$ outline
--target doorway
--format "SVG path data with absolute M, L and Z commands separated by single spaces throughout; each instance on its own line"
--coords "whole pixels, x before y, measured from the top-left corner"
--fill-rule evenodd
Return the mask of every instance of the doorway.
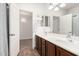
M 19 56 L 37 56 L 35 55 L 39 56 L 38 52 L 34 49 L 32 49 L 32 33 L 33 35 L 32 28 L 32 13 L 27 11 L 21 10 L 20 11 L 20 51 L 18 55 Z
M 20 11 L 20 50 L 22 50 L 26 48 L 31 48 L 32 50 L 32 13 L 27 11 L 21 10 Z

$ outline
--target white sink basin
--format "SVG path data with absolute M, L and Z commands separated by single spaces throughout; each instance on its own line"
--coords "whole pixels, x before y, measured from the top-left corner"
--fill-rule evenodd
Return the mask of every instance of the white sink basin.
M 60 38 L 58 39 L 57 37 L 56 41 L 63 43 L 67 45 L 79 45 L 79 41 L 75 40 L 70 39 L 73 41 L 68 40 L 71 38 Z
M 62 35 L 57 35 L 49 34 L 48 33 L 47 38 L 54 40 L 58 42 L 65 43 L 63 44 L 75 45 L 79 44 L 79 40 L 77 40 L 70 38 L 66 38 L 66 36 Z M 68 40 L 71 39 L 73 41 Z
M 72 41 L 69 41 L 70 38 L 66 38 L 66 35 L 55 34 L 49 33 L 47 35 L 43 34 L 40 34 L 44 37 L 42 38 L 45 38 L 49 41 L 53 42 L 54 41 L 58 43 L 67 45 L 68 46 L 75 46 L 79 45 L 79 40 L 74 39 L 76 38 L 72 38 L 71 37 Z M 78 38 L 77 37 L 77 39 L 78 39 Z

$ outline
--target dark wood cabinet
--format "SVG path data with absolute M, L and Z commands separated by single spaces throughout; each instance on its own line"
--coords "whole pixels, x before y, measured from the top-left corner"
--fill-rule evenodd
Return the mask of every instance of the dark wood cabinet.
M 46 42 L 46 56 L 55 56 L 55 45 L 47 41 Z
M 74 54 L 70 53 L 70 52 L 65 50 L 61 48 L 56 46 L 56 55 L 59 56 L 77 56 Z
M 41 55 L 42 51 L 42 39 L 40 37 L 36 36 L 36 48 L 39 54 Z
M 39 45 L 38 43 L 39 46 L 38 51 L 41 56 L 42 54 L 42 38 L 39 37 L 39 43 L 38 41 Z
M 76 56 L 76 55 L 62 48 L 61 48 L 58 46 L 42 38 L 38 36 L 36 36 L 36 49 L 40 55 L 41 56 Z
M 41 38 L 38 36 L 36 36 L 36 49 L 41 56 L 45 56 L 46 54 L 46 43 L 45 39 Z
M 44 39 L 42 39 L 42 56 L 45 56 L 46 54 L 46 40 Z
M 36 40 L 36 45 L 35 49 L 38 51 L 39 44 L 38 43 L 39 41 L 38 36 L 35 36 Z

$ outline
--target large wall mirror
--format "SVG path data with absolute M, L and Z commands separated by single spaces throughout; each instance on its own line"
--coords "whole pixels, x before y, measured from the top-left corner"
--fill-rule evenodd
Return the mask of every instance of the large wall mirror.
M 51 17 L 53 18 L 51 19 L 49 16 L 42 16 L 41 26 L 48 26 L 53 30 L 50 32 L 58 34 L 66 34 L 66 35 L 70 33 L 71 33 L 71 35 L 75 36 L 79 36 L 79 3 L 67 3 L 66 7 L 62 9 L 66 10 L 63 12 L 66 13 L 61 16 L 55 16 L 57 15 Z M 60 10 L 61 10 L 61 9 L 60 8 Z M 51 21 L 52 19 L 52 22 Z M 52 25 L 52 26 L 51 27 L 51 25 Z
M 62 16 L 58 18 L 59 17 L 54 16 L 53 19 L 53 32 L 59 34 L 66 34 L 70 33 L 74 36 L 79 36 L 79 14 L 68 14 L 63 16 Z
M 72 36 L 79 36 L 79 3 L 67 3 L 65 8 L 63 8 L 65 11 L 64 10 L 65 14 L 61 16 L 53 16 L 53 20 L 52 18 L 53 22 L 53 33 L 62 34 L 66 34 L 66 35 L 70 33 L 71 33 Z

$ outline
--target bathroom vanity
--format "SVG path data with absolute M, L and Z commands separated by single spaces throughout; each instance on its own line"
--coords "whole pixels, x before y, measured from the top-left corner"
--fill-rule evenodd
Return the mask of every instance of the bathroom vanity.
M 36 34 L 35 38 L 36 37 L 36 49 L 40 55 L 40 56 L 76 56 L 79 55 L 79 51 L 78 51 L 79 50 L 77 46 L 75 46 L 75 44 L 74 45 L 72 45 L 73 43 L 65 43 L 65 41 L 59 40 L 58 39 L 53 39 L 54 38 L 46 37 L 47 35 L 46 36 L 42 34 Z M 52 36 L 53 37 L 53 36 Z M 72 45 L 72 46 L 71 46 Z M 76 48 L 77 48 L 77 49 Z M 77 49 L 78 49 L 78 50 Z
M 55 16 L 48 18 L 50 17 L 43 17 L 41 24 L 49 24 L 49 26 L 47 26 L 43 25 L 37 28 L 36 34 L 35 38 L 36 36 L 36 48 L 38 52 L 41 56 L 75 56 L 79 55 L 79 26 L 78 28 L 79 22 L 79 13 L 78 16 L 75 12 L 75 14 L 70 13 L 72 14 L 69 14 L 61 16 Z M 45 20 L 47 19 L 50 21 Z

